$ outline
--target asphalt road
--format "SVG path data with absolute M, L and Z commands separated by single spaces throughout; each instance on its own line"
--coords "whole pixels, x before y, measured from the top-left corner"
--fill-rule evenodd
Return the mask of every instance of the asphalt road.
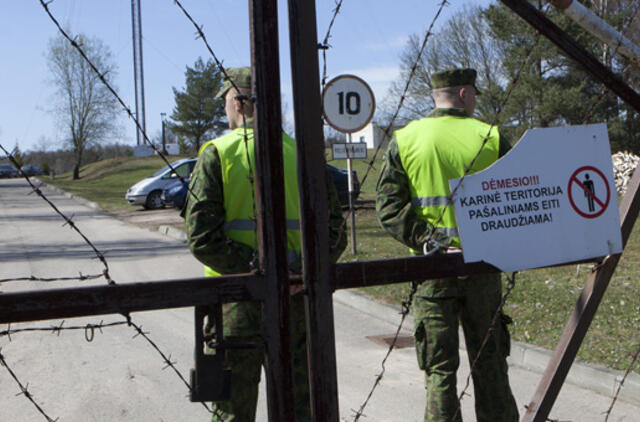
M 96 331 L 92 342 L 86 342 L 84 330 L 59 332 L 26 332 L 0 337 L 0 350 L 11 370 L 47 415 L 62 422 L 111 421 L 206 421 L 210 419 L 207 411 L 200 404 L 188 402 L 186 387 L 171 368 L 167 368 L 162 358 L 134 329 L 125 325 Z M 87 244 L 57 216 L 45 202 L 30 192 L 24 181 L 2 179 L 0 188 L 0 279 L 30 276 L 59 277 L 102 273 L 103 267 Z M 199 276 L 203 273 L 200 264 L 191 257 L 185 245 L 153 231 L 126 223 L 52 192 L 45 193 L 67 215 L 106 257 L 112 277 L 117 283 Z M 355 409 L 359 408 L 374 381 L 387 348 L 369 337 L 392 335 L 400 318 L 391 308 L 369 301 L 356 293 L 341 291 L 334 294 L 340 405 L 342 420 L 352 420 Z M 418 370 L 412 346 L 394 350 L 388 361 L 384 377 L 365 411 L 365 421 L 421 421 L 425 401 L 422 373 Z M 132 318 L 170 359 L 180 373 L 187 377 L 192 364 L 193 344 L 193 321 L 191 308 L 134 313 Z M 611 398 L 571 385 L 565 385 L 551 416 L 564 421 L 602 421 Z M 40 421 L 47 420 L 24 395 L 7 369 L 0 367 L 0 422 Z M 512 385 L 521 413 L 534 392 L 540 374 L 511 367 Z M 0 284 L 0 292 L 105 284 L 103 280 L 48 283 L 12 282 Z M 640 408 L 618 401 L 609 421 L 639 421 Z M 103 317 L 77 318 L 64 321 L 64 327 L 123 321 L 120 315 L 108 315 Z M 11 329 L 60 325 L 60 320 L 11 324 Z M 462 401 L 465 420 L 473 421 L 473 392 Z M 463 355 L 458 389 L 464 386 L 468 369 Z M 257 420 L 267 421 L 263 390 Z

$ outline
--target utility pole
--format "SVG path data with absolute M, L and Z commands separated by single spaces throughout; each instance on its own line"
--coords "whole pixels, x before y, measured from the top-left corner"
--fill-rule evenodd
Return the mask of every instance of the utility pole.
M 136 118 L 139 124 L 137 127 L 137 145 L 144 144 L 144 137 L 143 133 L 146 133 L 145 105 L 143 67 L 142 39 L 141 20 L 141 9 L 140 4 L 141 0 L 131 0 L 132 31 L 133 53 L 134 79 L 135 94 L 136 114 Z
M 166 145 L 165 128 L 165 123 L 166 113 L 162 112 L 161 114 L 160 112 L 161 117 L 162 129 L 162 150 L 164 155 L 167 155 Z

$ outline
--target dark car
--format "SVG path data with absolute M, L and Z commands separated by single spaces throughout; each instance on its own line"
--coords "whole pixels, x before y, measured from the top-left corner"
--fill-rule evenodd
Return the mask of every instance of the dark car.
M 41 168 L 35 165 L 25 165 L 21 167 L 21 170 L 23 174 L 30 177 L 33 176 L 43 175 L 44 174 Z
M 179 180 L 171 184 L 164 189 L 162 193 L 162 200 L 165 205 L 182 208 L 185 202 L 188 189 L 189 178 L 185 179 L 186 185 Z M 348 170 L 337 168 L 331 165 L 327 165 L 328 169 L 337 191 L 340 204 L 345 207 L 349 205 L 348 178 Z M 360 184 L 355 170 L 353 170 L 353 197 L 354 201 L 359 195 L 360 191 Z
M 331 165 L 326 165 L 337 190 L 339 200 L 342 206 L 349 206 L 348 178 L 348 170 L 346 169 L 337 168 Z M 355 170 L 352 170 L 353 178 L 353 201 L 359 196 L 360 190 L 360 184 Z
M 188 186 L 190 182 L 190 178 L 184 179 L 184 184 L 180 179 L 169 185 L 164 189 L 162 193 L 161 198 L 165 206 L 171 206 L 176 207 L 180 209 L 183 207 L 186 200 L 186 196 L 188 191 Z
M 0 178 L 13 178 L 18 176 L 18 173 L 16 169 L 13 165 L 9 164 L 0 164 Z

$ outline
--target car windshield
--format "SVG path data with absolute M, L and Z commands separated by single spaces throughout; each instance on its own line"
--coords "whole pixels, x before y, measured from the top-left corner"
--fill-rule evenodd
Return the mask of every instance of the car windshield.
M 156 177 L 161 175 L 170 169 L 168 165 L 152 175 L 152 177 Z M 173 164 L 172 165 L 173 167 Z M 175 166 L 174 167 L 175 169 Z

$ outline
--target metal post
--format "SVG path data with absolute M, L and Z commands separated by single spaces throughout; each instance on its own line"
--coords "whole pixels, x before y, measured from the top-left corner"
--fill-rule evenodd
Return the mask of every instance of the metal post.
M 144 84 L 143 47 L 142 38 L 141 11 L 141 4 L 142 0 L 137 0 L 137 32 L 138 54 L 138 64 L 139 84 L 138 88 L 140 91 L 140 97 L 141 113 L 139 117 L 139 121 L 143 131 L 146 133 L 146 118 L 145 97 Z
M 165 121 L 166 113 L 162 112 L 161 114 L 162 132 L 162 150 L 164 155 L 167 155 L 166 145 L 165 128 Z
M 604 84 L 624 101 L 637 110 L 640 110 L 640 95 L 634 90 L 626 84 L 616 75 L 588 52 L 562 30 L 528 2 L 524 0 L 499 0 L 525 20 L 533 27 L 555 44 L 570 58 L 582 65 L 584 70 L 588 72 L 597 80 Z
M 329 254 L 327 193 L 326 186 L 326 168 L 323 135 L 317 43 L 316 6 L 315 1 L 305 0 L 289 0 L 289 27 L 294 109 L 298 159 L 299 186 L 301 217 L 303 264 L 303 277 L 306 289 L 307 337 L 311 400 L 312 420 L 326 422 L 339 422 L 335 341 L 332 297 L 333 289 L 331 278 L 333 267 L 330 263 Z
M 613 50 L 630 60 L 630 62 L 640 69 L 640 48 L 595 14 L 589 9 L 577 1 L 569 0 L 552 0 L 551 3 L 567 16 L 576 22 L 586 30 L 606 44 Z
M 351 227 L 351 232 L 352 254 L 355 255 L 357 254 L 356 241 L 355 216 L 354 206 L 353 201 L 353 180 L 352 163 L 352 159 L 349 153 L 349 148 L 346 148 L 347 153 L 348 179 L 348 188 L 349 204 Z M 348 132 L 348 143 L 351 144 L 352 142 L 352 134 Z
M 140 123 L 140 102 L 138 86 L 138 68 L 137 64 L 138 53 L 137 34 L 138 34 L 136 22 L 137 7 L 136 6 L 136 0 L 131 0 L 131 8 L 132 30 L 132 41 L 133 59 L 134 81 L 135 109 L 136 107 L 136 118 Z M 139 128 L 136 127 L 137 145 L 141 145 L 141 134 Z
M 561 338 L 522 420 L 524 422 L 542 422 L 546 421 L 587 332 L 618 263 L 621 255 L 614 255 L 608 257 L 589 277 L 585 286 L 566 325 Z M 621 204 L 620 212 L 623 247 L 627 242 L 640 210 L 640 171 L 636 170 Z
M 607 258 L 589 278 L 567 324 L 552 358 L 522 420 L 524 422 L 541 422 L 546 420 L 550 412 L 596 312 L 621 255 L 614 255 Z M 604 84 L 632 107 L 640 112 L 640 96 L 632 89 L 528 2 L 523 0 L 500 0 L 559 47 L 571 58 L 575 60 L 595 78 Z M 628 191 L 623 200 L 621 211 L 623 245 L 625 245 L 640 208 L 640 172 L 635 172 Z
M 277 0 L 249 0 L 253 83 L 257 106 L 254 114 L 255 140 L 256 199 L 259 241 L 259 257 L 260 269 L 264 272 L 266 293 L 263 305 L 263 332 L 265 343 L 265 365 L 269 422 L 295 421 L 289 322 L 289 285 L 288 272 L 283 158 L 282 153 L 281 104 L 278 37 Z

